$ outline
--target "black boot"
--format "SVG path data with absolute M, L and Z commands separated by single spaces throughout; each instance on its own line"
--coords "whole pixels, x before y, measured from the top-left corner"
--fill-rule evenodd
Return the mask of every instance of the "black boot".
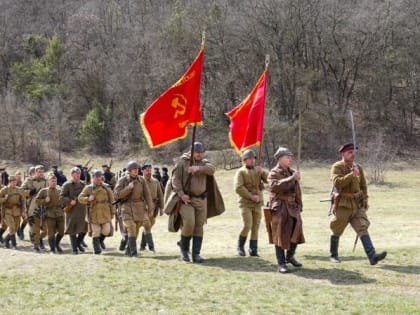
M 55 254 L 56 253 L 55 246 L 55 237 L 51 237 L 53 238 L 49 238 L 48 241 L 50 248 L 50 252 L 51 254 Z
M 142 251 L 144 251 L 146 247 L 147 243 L 145 235 L 145 234 L 143 231 L 141 239 L 140 246 L 139 250 Z
M 3 228 L 0 228 L 0 243 L 4 243 L 3 236 L 3 235 L 5 231 Z
M 72 253 L 73 255 L 77 255 L 78 253 L 77 239 L 76 235 L 70 235 L 70 241 L 72 249 Z
M 149 249 L 149 251 L 154 252 L 155 252 L 155 250 L 153 238 L 151 233 L 147 234 L 144 235 L 144 236 Z
M 6 248 L 10 249 L 10 242 L 11 238 L 9 233 L 4 239 L 5 247 Z
M 239 236 L 238 245 L 237 249 L 239 257 L 240 256 L 246 256 L 246 255 L 244 247 L 246 241 L 246 237 L 242 236 Z
M 121 239 L 119 249 L 120 251 L 124 251 L 126 248 L 128 240 L 128 236 L 126 235 L 125 234 L 124 238 Z
M 100 247 L 103 249 L 106 249 L 106 245 L 105 247 L 104 239 L 107 237 L 105 235 L 101 234 L 99 238 L 100 243 Z
M 134 237 L 128 237 L 128 241 L 129 255 L 127 256 L 132 257 L 136 257 L 138 256 L 136 244 L 136 238 Z
M 258 241 L 256 240 L 250 240 L 249 245 L 250 249 L 249 247 L 249 252 L 250 256 L 254 256 L 256 257 L 260 256 L 258 254 Z
M 330 261 L 334 263 L 340 263 L 341 261 L 338 256 L 339 237 L 340 236 L 331 235 L 330 238 Z
M 77 235 L 76 244 L 76 248 L 77 246 L 78 251 L 83 252 L 85 252 L 84 246 L 82 246 L 83 238 L 84 238 L 86 233 L 82 232 Z
M 289 271 L 288 266 L 287 268 L 285 254 L 283 248 L 276 246 L 275 247 L 275 251 L 278 264 L 278 272 L 283 273 L 288 273 Z
M 24 240 L 24 230 L 27 224 L 27 222 L 23 222 L 19 228 L 18 229 L 17 233 L 20 240 Z
M 63 254 L 63 251 L 60 245 L 60 242 L 63 237 L 64 236 L 57 233 L 55 237 L 55 245 L 57 252 L 61 254 L 62 252 Z
M 12 249 L 15 249 L 16 251 L 17 248 L 16 235 L 11 235 L 10 237 Z
M 203 238 L 198 236 L 193 236 L 192 255 L 192 259 L 194 263 L 203 263 L 204 261 L 204 260 L 200 255 L 200 254 L 202 243 Z
M 88 245 L 85 243 L 84 239 L 87 233 L 83 232 L 78 234 L 82 236 L 81 237 L 80 243 L 84 248 L 88 248 Z
M 92 241 L 94 252 L 94 254 L 101 254 L 102 250 L 101 251 L 100 241 L 99 237 L 94 237 L 93 236 Z
M 295 243 L 291 243 L 291 247 L 290 248 L 287 252 L 286 257 L 286 261 L 287 263 L 291 263 L 294 267 L 301 267 L 302 265 L 301 263 L 294 258 L 295 250 L 296 252 L 297 244 Z
M 189 248 L 191 237 L 191 236 L 186 237 L 186 236 L 181 235 L 180 246 L 181 258 L 183 261 L 188 262 L 190 261 L 189 254 Z
M 43 250 L 45 250 L 45 246 L 43 240 L 44 239 L 40 239 L 39 248 Z
M 34 245 L 33 251 L 36 253 L 41 253 L 39 246 L 40 245 Z
M 375 248 L 374 248 L 369 235 L 367 234 L 360 237 L 362 243 L 371 265 L 376 265 L 379 261 L 384 259 L 386 257 L 387 253 L 386 251 L 379 253 L 381 254 L 376 254 Z

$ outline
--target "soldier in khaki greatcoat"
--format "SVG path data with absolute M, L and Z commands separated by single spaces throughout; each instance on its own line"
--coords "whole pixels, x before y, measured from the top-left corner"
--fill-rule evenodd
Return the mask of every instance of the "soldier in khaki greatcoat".
M 368 204 L 368 196 L 366 178 L 363 170 L 361 166 L 354 163 L 355 152 L 353 143 L 349 143 L 340 147 L 339 152 L 342 158 L 341 160 L 333 164 L 331 171 L 331 177 L 336 193 L 335 195 L 333 215 L 330 225 L 331 232 L 330 245 L 330 261 L 334 263 L 340 263 L 338 252 L 339 237 L 340 237 L 349 223 L 360 238 L 371 265 L 375 265 L 387 255 L 386 251 L 377 254 L 369 236 L 368 229 L 370 223 L 367 216 Z
M 137 250 L 136 239 L 137 239 L 140 227 L 143 226 L 146 232 L 149 231 L 146 235 L 147 239 L 151 239 L 150 231 L 151 227 L 149 218 L 152 214 L 153 208 L 153 203 L 151 194 L 144 178 L 138 175 L 139 165 L 134 161 L 130 161 L 127 166 L 127 175 L 120 178 L 114 190 L 114 194 L 116 199 L 121 201 L 121 214 L 124 226 L 126 228 L 128 236 L 128 240 L 127 255 L 133 257 L 137 257 Z
M 37 165 L 33 176 L 27 178 L 21 187 L 25 192 L 28 197 L 28 211 L 28 221 L 30 228 L 30 238 L 34 246 L 34 251 L 38 253 L 40 252 L 40 248 L 44 250 L 44 245 L 42 239 L 46 236 L 47 232 L 46 225 L 42 217 L 42 213 L 37 210 L 37 205 L 35 199 L 35 197 L 41 189 L 47 187 L 47 181 L 44 177 L 44 167 L 41 165 Z
M 94 251 L 95 254 L 100 254 L 102 253 L 100 242 L 104 240 L 106 236 L 110 235 L 112 231 L 112 219 L 115 214 L 115 210 L 113 205 L 114 201 L 113 195 L 111 189 L 103 181 L 103 176 L 102 172 L 98 170 L 94 170 L 92 174 L 92 184 L 85 186 L 84 188 L 78 197 L 78 200 L 81 204 L 88 205 L 87 212 L 87 219 L 92 235 L 92 239 Z
M 64 216 L 64 212 L 62 208 L 62 203 L 60 197 L 60 189 L 57 183 L 57 178 L 53 173 L 49 173 L 47 179 L 48 177 L 48 187 L 40 190 L 35 199 L 38 206 L 44 208 L 46 212 L 46 223 L 47 227 L 48 239 L 49 244 L 51 253 L 62 253 L 63 251 L 60 245 L 60 242 L 64 235 L 64 227 L 65 223 Z
M 86 216 L 86 206 L 78 202 L 77 198 L 85 186 L 85 183 L 80 180 L 81 174 L 81 168 L 75 167 L 71 169 L 71 180 L 67 181 L 62 187 L 60 196 L 63 206 L 69 211 L 65 213 L 65 221 L 66 225 L 65 234 L 69 234 L 73 254 L 78 254 L 79 251 L 84 253 L 85 249 L 82 245 L 82 241 L 87 231 L 87 224 L 85 220 Z
M 0 190 L 0 204 L 2 208 L 2 212 L 1 216 L 2 220 L 2 225 L 0 229 L 0 237 L 5 231 L 4 227 L 8 228 L 9 232 L 4 240 L 6 248 L 10 248 L 10 241 L 12 249 L 17 249 L 16 236 L 17 229 L 19 228 L 20 222 L 21 217 L 26 218 L 26 208 L 24 192 L 17 187 L 17 180 L 15 176 L 10 176 L 8 185 Z
M 243 223 L 243 227 L 240 233 L 238 243 L 238 254 L 241 256 L 245 256 L 244 244 L 250 231 L 251 231 L 249 246 L 249 252 L 250 256 L 258 256 L 258 234 L 261 218 L 261 207 L 263 204 L 263 195 L 262 190 L 264 183 L 267 183 L 268 172 L 262 170 L 261 166 L 255 166 L 255 154 L 253 150 L 249 149 L 244 151 L 242 155 L 243 166 L 236 172 L 234 179 L 234 187 L 238 197 L 239 206 L 241 213 Z
M 145 230 L 142 234 L 142 238 L 141 240 L 140 251 L 145 250 L 146 244 L 148 245 L 149 250 L 153 252 L 155 251 L 154 244 L 151 232 L 151 228 L 155 223 L 157 215 L 163 215 L 164 199 L 162 190 L 162 186 L 159 180 L 153 177 L 152 176 L 152 164 L 143 164 L 142 169 L 143 177 L 149 189 L 153 203 L 153 209 L 148 213 L 152 213 L 152 215 L 149 215 L 150 227 L 148 231 L 145 226 Z

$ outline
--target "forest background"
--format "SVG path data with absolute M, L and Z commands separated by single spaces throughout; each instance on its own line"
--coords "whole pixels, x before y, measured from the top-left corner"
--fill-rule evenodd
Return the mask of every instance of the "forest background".
M 296 153 L 298 111 L 302 111 L 303 159 L 323 160 L 335 158 L 338 145 L 351 140 L 351 129 L 348 111 L 352 110 L 355 117 L 360 152 L 370 161 L 389 161 L 398 157 L 411 159 L 419 149 L 420 115 L 420 2 L 413 0 L 218 0 L 210 1 L 188 0 L 158 0 L 150 1 L 116 0 L 64 1 L 30 0 L 26 1 L 0 0 L 0 109 L 2 120 L 0 124 L 0 159 L 34 163 L 61 163 L 62 153 L 77 153 L 124 156 L 130 154 L 146 156 L 167 163 L 191 144 L 188 138 L 155 150 L 150 149 L 139 125 L 139 116 L 155 98 L 177 81 L 194 59 L 200 48 L 202 30 L 207 31 L 201 95 L 204 126 L 197 129 L 197 138 L 203 141 L 209 150 L 220 151 L 231 147 L 228 139 L 229 121 L 225 114 L 242 100 L 250 91 L 264 68 L 265 54 L 270 55 L 269 77 L 263 149 L 264 164 L 272 164 L 272 154 L 279 144 L 288 146 Z

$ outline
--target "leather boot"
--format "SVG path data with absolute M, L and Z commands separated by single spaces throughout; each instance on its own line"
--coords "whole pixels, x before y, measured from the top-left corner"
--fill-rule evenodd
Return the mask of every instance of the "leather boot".
M 101 251 L 100 241 L 99 237 L 94 237 L 93 236 L 92 241 L 94 252 L 94 254 L 101 254 L 102 250 Z
M 51 254 L 55 254 L 56 253 L 55 246 L 55 237 L 51 237 L 53 238 L 49 238 L 48 241 L 50 248 L 50 252 Z
M 242 236 L 239 236 L 238 243 L 237 251 L 239 256 L 246 256 L 246 255 L 245 251 L 244 246 L 246 242 L 246 237 Z
M 121 239 L 119 249 L 120 251 L 124 251 L 126 248 L 128 240 L 128 236 L 126 235 L 125 234 L 124 238 Z
M 294 258 L 295 250 L 296 252 L 297 244 L 295 243 L 291 243 L 291 247 L 290 248 L 287 252 L 286 257 L 286 261 L 287 263 L 291 263 L 294 267 L 301 267 L 302 265 L 301 263 Z
M 11 248 L 16 250 L 17 248 L 16 235 L 14 234 L 15 235 L 10 235 L 11 244 Z
M 275 251 L 278 264 L 278 272 L 283 273 L 288 273 L 289 271 L 288 266 L 287 268 L 285 254 L 283 248 L 279 247 L 280 246 L 275 246 Z
M 23 222 L 18 229 L 17 233 L 20 240 L 24 240 L 24 230 L 27 224 L 27 222 Z
M 334 263 L 340 263 L 341 261 L 338 256 L 339 237 L 340 236 L 331 235 L 330 238 L 330 261 Z
M 142 251 L 144 251 L 146 247 L 147 244 L 145 236 L 145 234 L 143 231 L 141 239 L 140 246 L 139 250 Z
M 259 257 L 258 252 L 258 241 L 256 240 L 250 240 L 249 245 L 249 252 L 250 256 Z
M 191 237 L 191 236 L 186 237 L 186 236 L 181 235 L 180 245 L 181 259 L 182 260 L 186 262 L 188 262 L 190 261 L 189 254 L 189 248 Z
M 106 248 L 104 241 L 106 237 L 105 235 L 101 234 L 99 238 L 100 243 L 100 247 L 103 249 L 107 249 Z
M 198 236 L 193 236 L 192 255 L 192 259 L 194 263 L 203 263 L 204 261 L 204 260 L 200 255 L 201 248 L 202 246 L 202 242 L 203 238 Z
M 80 244 L 85 248 L 88 248 L 88 246 L 85 242 L 84 239 L 87 233 L 83 232 L 81 233 L 78 234 L 83 236 L 81 236 Z
M 39 248 L 43 250 L 45 250 L 45 246 L 43 240 L 44 239 L 40 239 Z
M 151 233 L 147 234 L 145 234 L 145 239 L 149 249 L 149 251 L 154 252 L 155 252 L 155 250 L 153 238 Z
M 72 253 L 73 255 L 77 255 L 78 253 L 77 239 L 76 235 L 70 235 L 70 241 L 72 249 Z
M 39 246 L 40 245 L 34 245 L 33 251 L 36 253 L 41 253 Z
M 4 243 L 3 236 L 3 235 L 5 231 L 3 228 L 0 228 L 0 243 Z
M 10 242 L 11 238 L 9 233 L 4 239 L 5 247 L 6 248 L 10 249 Z
M 78 251 L 83 252 L 85 252 L 84 246 L 82 246 L 83 238 L 85 237 L 85 233 L 82 232 L 77 235 L 76 244 Z
M 386 251 L 379 253 L 381 254 L 376 254 L 375 248 L 374 247 L 368 234 L 367 234 L 360 237 L 362 243 L 371 265 L 376 265 L 379 261 L 384 259 L 386 257 L 387 253 Z
M 55 245 L 57 252 L 61 254 L 62 252 L 63 254 L 63 250 L 60 245 L 60 242 L 63 237 L 64 236 L 57 233 L 55 237 Z
M 134 237 L 128 237 L 128 243 L 129 253 L 129 257 L 136 257 L 138 256 L 137 251 L 136 238 Z

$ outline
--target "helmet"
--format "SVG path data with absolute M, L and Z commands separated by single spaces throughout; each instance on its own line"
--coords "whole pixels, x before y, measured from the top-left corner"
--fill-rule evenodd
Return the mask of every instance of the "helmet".
M 285 147 L 279 147 L 275 153 L 274 156 L 275 159 L 277 160 L 281 157 L 286 155 L 291 156 L 293 156 L 292 152 L 288 149 Z
M 194 141 L 194 152 L 204 152 L 205 150 L 204 145 L 200 142 L 196 141 L 195 143 Z
M 133 169 L 138 169 L 141 167 L 136 163 L 138 162 L 133 161 L 129 161 L 131 162 L 128 162 L 127 166 L 127 170 L 129 171 Z
M 242 160 L 244 160 L 248 158 L 252 157 L 256 158 L 254 157 L 256 156 L 254 151 L 252 149 L 248 149 L 244 151 L 242 155 Z
M 92 171 L 92 176 L 95 177 L 102 177 L 103 175 L 103 174 L 100 170 L 96 169 Z

